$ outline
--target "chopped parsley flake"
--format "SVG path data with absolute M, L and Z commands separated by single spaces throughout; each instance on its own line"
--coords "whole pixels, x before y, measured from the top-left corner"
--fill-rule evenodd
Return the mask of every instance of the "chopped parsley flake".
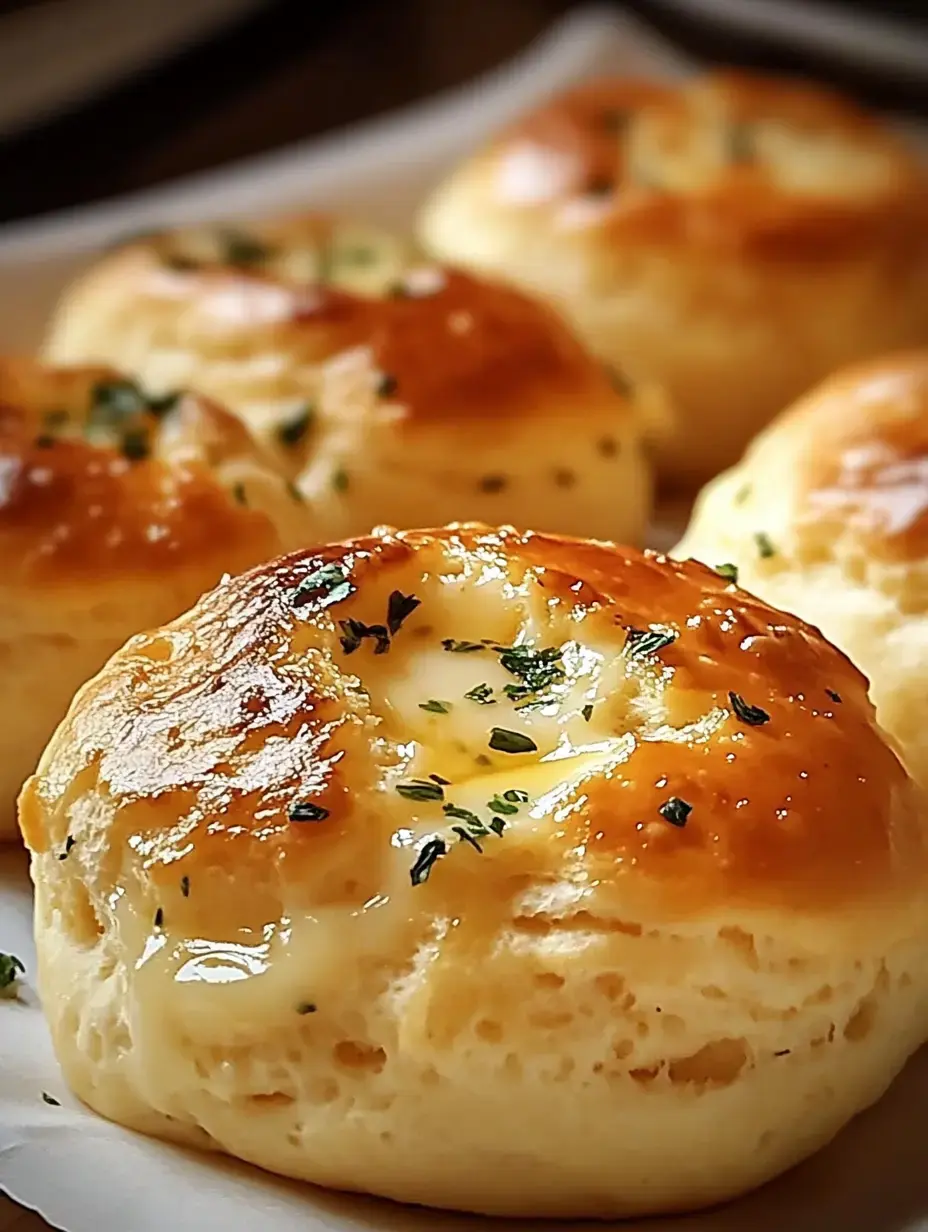
M 761 559 L 768 559 L 772 557 L 776 554 L 776 550 L 769 537 L 766 533 L 761 531 L 755 533 L 754 537 L 758 550 Z
M 506 476 L 499 474 L 491 474 L 482 477 L 479 482 L 479 489 L 484 492 L 490 494 L 497 493 L 503 491 L 507 485 L 507 480 Z
M 121 439 L 120 445 L 123 456 L 130 461 L 142 461 L 150 455 L 150 445 L 148 435 L 143 429 L 132 429 L 125 432 Z
M 681 828 L 685 826 L 693 806 L 678 797 L 672 796 L 660 806 L 658 811 L 662 817 L 672 825 Z
M 495 750 L 509 754 L 519 754 L 537 751 L 537 744 L 528 735 L 499 727 L 492 727 L 489 743 L 489 747 Z
M 303 1016 L 317 1012 L 317 1007 L 315 1003 L 309 1002 L 302 1002 L 297 1005 L 296 1010 L 297 1014 Z
M 241 506 L 247 506 L 247 495 L 244 483 L 238 482 L 233 485 L 232 494 L 235 502 Z
M 186 898 L 189 897 L 190 889 L 190 881 L 189 876 L 185 875 L 180 878 L 180 888 L 182 896 Z
M 154 927 L 157 929 L 162 929 L 164 918 L 163 908 L 159 906 L 156 911 L 154 917 Z
M 388 373 L 382 373 L 377 383 L 375 391 L 378 397 L 385 398 L 389 398 L 397 392 L 398 386 L 397 378 L 393 375 Z
M 739 575 L 738 566 L 733 563 L 724 563 L 716 566 L 715 571 L 717 574 L 732 584 L 737 584 Z
M 274 249 L 253 235 L 232 227 L 225 227 L 218 232 L 217 239 L 220 246 L 221 259 L 228 264 L 238 267 L 248 267 L 267 262 L 274 256 Z
M 839 704 L 843 701 L 839 693 L 829 688 L 826 688 L 825 692 L 832 701 Z
M 441 643 L 444 650 L 455 653 L 469 653 L 483 651 L 488 648 L 487 644 L 479 642 L 461 640 L 450 638 L 444 638 Z
M 409 782 L 397 783 L 395 790 L 401 797 L 416 801 L 431 802 L 443 800 L 444 796 L 443 786 L 433 781 L 421 780 L 413 780 Z
M 581 712 L 582 716 L 586 722 L 590 721 L 593 713 L 594 707 L 592 703 L 587 703 L 582 708 Z
M 487 802 L 487 808 L 493 812 L 505 815 L 514 815 L 518 813 L 518 804 L 514 802 L 506 800 L 501 795 L 497 795 Z
M 415 595 L 404 595 L 400 590 L 393 590 L 388 598 L 387 627 L 390 633 L 395 635 L 409 615 L 422 603 Z
M 413 886 L 417 886 L 427 881 L 436 861 L 447 853 L 448 847 L 444 839 L 437 837 L 427 841 L 419 851 L 417 858 L 410 871 L 410 878 Z
M 476 702 L 483 705 L 496 703 L 496 699 L 492 696 L 493 690 L 487 683 L 481 683 L 476 685 L 464 694 L 465 698 Z
M 389 634 L 386 626 L 380 624 L 368 625 L 361 621 L 353 618 L 338 621 L 342 634 L 339 640 L 346 655 L 352 654 L 359 649 L 365 639 L 371 639 L 375 641 L 374 653 L 378 655 L 388 652 L 390 644 Z
M 430 698 L 427 702 L 419 703 L 419 708 L 430 713 L 445 714 L 450 713 L 452 703 Z
M 432 773 L 434 774 L 429 774 L 428 778 L 439 785 L 446 786 L 450 785 L 450 780 L 448 780 L 439 775 Z
M 44 1103 L 51 1106 L 60 1107 L 61 1105 L 59 1100 L 47 1092 L 43 1091 L 42 1094 L 42 1099 Z
M 291 601 L 292 607 L 301 607 L 317 598 L 325 598 L 325 606 L 342 601 L 354 592 L 355 588 L 349 577 L 350 570 L 343 562 L 329 562 L 320 566 L 300 581 L 293 594 Z
M 770 714 L 760 707 L 749 704 L 741 695 L 729 690 L 729 697 L 733 711 L 740 721 L 751 726 L 760 726 L 770 721 Z
M 292 447 L 296 445 L 306 436 L 314 416 L 314 409 L 312 405 L 308 404 L 298 411 L 294 416 L 280 424 L 276 434 L 279 441 L 284 447 Z
M 290 807 L 288 815 L 290 821 L 294 823 L 316 823 L 326 820 L 331 812 L 325 807 L 309 802 L 298 802 Z
M 650 629 L 643 630 L 632 627 L 628 629 L 623 651 L 628 658 L 643 658 L 657 653 L 672 644 L 676 639 L 676 633 Z
M 66 838 L 64 849 L 58 856 L 59 861 L 63 861 L 67 859 L 75 844 L 75 839 L 70 834 Z

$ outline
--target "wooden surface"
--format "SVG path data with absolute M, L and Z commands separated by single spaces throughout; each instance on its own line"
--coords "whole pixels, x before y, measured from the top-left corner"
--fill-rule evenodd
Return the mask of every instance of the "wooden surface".
M 46 1231 L 50 1226 L 45 1221 L 33 1212 L 26 1210 L 0 1194 L 0 1231 L 5 1232 L 37 1232 L 41 1229 Z M 131 1232 L 127 1228 L 124 1232 Z

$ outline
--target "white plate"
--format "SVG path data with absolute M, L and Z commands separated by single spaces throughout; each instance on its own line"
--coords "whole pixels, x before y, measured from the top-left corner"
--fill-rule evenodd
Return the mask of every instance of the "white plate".
M 569 18 L 516 62 L 450 97 L 331 139 L 119 202 L 0 233 L 0 335 L 8 346 L 33 347 L 54 297 L 66 278 L 99 246 L 125 232 L 171 222 L 310 204 L 346 208 L 388 223 L 404 223 L 424 191 L 452 161 L 504 119 L 556 87 L 602 70 L 675 73 L 685 67 L 671 52 L 611 11 L 591 10 Z M 27 986 L 23 1004 L 0 1003 L 0 1187 L 68 1232 L 349 1232 L 485 1232 L 513 1225 L 416 1210 L 299 1187 L 211 1157 L 189 1154 L 128 1133 L 91 1115 L 68 1094 L 58 1073 L 35 996 Z M 921 1054 L 879 1107 L 857 1120 L 829 1149 L 768 1188 L 738 1203 L 699 1217 L 637 1225 L 652 1232 L 928 1232 L 928 1053 Z M 31 898 L 23 853 L 0 855 L 0 950 L 19 954 L 34 969 L 30 922 Z M 540 1223 L 514 1225 L 521 1232 L 539 1232 Z M 42 1101 L 43 1091 L 60 1101 L 60 1107 Z

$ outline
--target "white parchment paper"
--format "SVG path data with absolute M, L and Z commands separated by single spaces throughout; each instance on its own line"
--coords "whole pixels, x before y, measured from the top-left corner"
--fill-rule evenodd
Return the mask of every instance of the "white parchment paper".
M 34 347 L 53 299 L 67 279 L 100 246 L 127 232 L 168 223 L 308 205 L 343 208 L 395 226 L 408 222 L 422 195 L 450 164 L 505 119 L 558 86 L 603 70 L 675 74 L 687 68 L 671 51 L 615 12 L 592 9 L 570 17 L 513 63 L 464 89 L 424 106 L 335 137 L 111 204 L 0 232 L 0 336 L 6 349 Z M 512 1228 L 526 1232 L 569 1225 L 515 1224 L 423 1211 L 296 1186 L 214 1157 L 190 1154 L 132 1134 L 95 1117 L 69 1095 L 58 1073 L 40 1011 L 28 979 L 20 1003 L 0 1002 L 0 1187 L 66 1232 L 482 1232 Z M 928 1232 L 928 1049 L 913 1062 L 880 1105 L 854 1122 L 831 1147 L 781 1180 L 741 1202 L 702 1216 L 624 1226 L 633 1232 L 759 1232 Z M 23 852 L 0 853 L 0 950 L 17 954 L 34 971 L 30 887 Z M 43 1092 L 61 1104 L 45 1103 Z

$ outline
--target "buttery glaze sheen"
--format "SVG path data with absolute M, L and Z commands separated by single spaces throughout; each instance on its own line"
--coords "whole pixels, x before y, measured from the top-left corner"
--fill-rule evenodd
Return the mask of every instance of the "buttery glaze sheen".
M 374 537 L 282 559 L 222 585 L 186 617 L 129 643 L 77 702 L 24 793 L 20 820 L 28 845 L 38 853 L 62 849 L 68 836 L 101 854 L 102 894 L 129 862 L 180 935 L 224 938 L 274 922 L 280 897 L 308 912 L 335 902 L 359 912 L 392 901 L 395 920 L 420 911 L 450 913 L 478 931 L 512 912 L 526 884 L 576 883 L 585 910 L 620 915 L 642 896 L 676 916 L 749 904 L 816 911 L 902 892 L 924 874 L 926 857 L 920 799 L 876 728 L 862 676 L 811 628 L 745 594 L 701 566 L 601 544 L 470 526 Z M 404 799 L 394 785 L 431 774 L 447 779 L 444 798 L 468 809 L 509 788 L 530 797 L 500 836 L 486 837 L 481 854 L 460 842 L 436 863 L 426 884 L 412 886 L 408 870 L 427 837 L 447 830 L 439 806 Z M 508 645 L 526 639 L 539 647 L 575 643 L 564 696 L 551 713 L 520 711 L 505 703 L 495 651 L 444 651 L 444 636 Z M 394 589 L 422 599 L 379 655 L 370 639 L 349 655 L 340 647 L 337 620 L 379 621 Z M 623 653 L 628 628 L 673 630 L 674 642 L 644 661 Z M 531 734 L 537 754 L 493 752 L 486 739 L 493 725 Z M 352 592 L 304 593 L 324 563 L 341 567 Z M 103 833 L 83 802 L 95 781 L 105 788 L 116 812 Z M 671 825 L 658 811 L 670 796 L 693 806 L 684 826 Z M 293 803 L 309 800 L 329 814 L 314 824 L 288 820 Z M 483 706 L 462 697 L 467 688 L 493 681 L 500 702 Z M 732 691 L 770 717 L 754 727 L 735 714 Z M 450 707 L 439 715 L 421 707 L 433 698 Z M 247 870 L 249 893 L 229 892 Z
M 163 443 L 164 427 L 155 413 L 141 412 L 131 417 L 131 427 L 145 449 L 144 457 L 130 457 L 120 450 L 120 428 L 87 436 L 87 426 L 95 387 L 124 380 L 106 368 L 49 369 L 24 360 L 0 361 L 0 540 L 5 568 L 24 584 L 54 585 L 92 578 L 110 580 L 188 567 L 216 554 L 216 543 L 227 544 L 229 567 L 244 566 L 275 550 L 280 542 L 266 513 L 245 507 L 215 478 L 214 464 L 246 456 L 254 448 L 241 424 L 218 408 L 186 395 L 173 410 L 170 441 Z
M 763 252 L 820 255 L 822 249 L 838 250 L 902 225 L 918 229 L 924 202 L 924 174 L 887 131 L 848 101 L 819 88 L 726 71 L 699 78 L 675 88 L 634 80 L 604 79 L 567 90 L 505 130 L 488 153 L 500 203 L 557 209 L 559 224 L 569 229 L 605 228 L 626 239 L 729 247 L 740 243 Z M 809 158 L 813 170 L 799 178 L 782 161 L 797 153 Z M 813 173 L 823 153 L 837 162 L 830 170 Z M 858 195 L 849 195 L 841 176 L 850 174 Z
M 367 347 L 375 373 L 387 378 L 390 401 L 403 407 L 400 423 L 520 419 L 564 407 L 565 400 L 581 409 L 590 401 L 625 419 L 630 413 L 603 370 L 549 308 L 514 289 L 435 266 L 389 267 L 389 278 L 373 276 L 360 288 L 333 275 L 328 281 L 295 280 L 271 256 L 243 267 L 220 262 L 165 264 L 164 239 L 128 248 L 103 263 L 96 274 L 126 279 L 126 293 L 138 294 L 148 310 L 170 313 L 193 347 L 203 347 L 205 359 L 212 353 L 260 356 L 263 350 L 285 352 L 288 365 L 304 374 L 293 381 L 292 398 L 311 395 L 307 369 L 353 347 Z M 162 332 L 152 324 L 151 350 L 158 349 Z M 206 390 L 216 396 L 228 392 L 218 388 Z
M 914 560 L 924 557 L 928 548 L 928 350 L 899 355 L 842 371 L 798 404 L 769 435 L 771 448 L 791 452 L 799 461 L 803 500 L 797 515 L 799 522 L 836 521 L 844 532 L 858 533 L 876 556 Z

